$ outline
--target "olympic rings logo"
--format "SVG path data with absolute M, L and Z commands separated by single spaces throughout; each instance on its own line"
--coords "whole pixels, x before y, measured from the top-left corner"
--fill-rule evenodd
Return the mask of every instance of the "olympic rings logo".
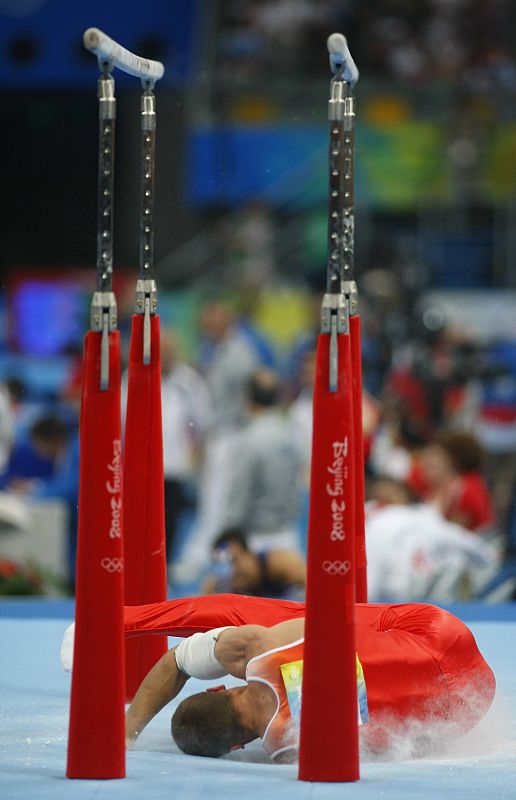
M 113 558 L 105 557 L 100 562 L 103 569 L 104 569 L 109 573 L 118 573 L 122 572 L 123 568 L 123 559 L 117 557 Z
M 322 563 L 323 570 L 329 575 L 334 576 L 338 575 L 342 576 L 346 575 L 349 571 L 351 567 L 350 561 L 331 561 L 327 560 Z

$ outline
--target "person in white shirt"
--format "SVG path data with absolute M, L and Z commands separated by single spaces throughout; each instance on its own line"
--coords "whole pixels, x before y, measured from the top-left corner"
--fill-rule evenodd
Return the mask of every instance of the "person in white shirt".
M 276 372 L 262 367 L 249 380 L 246 387 L 248 422 L 235 438 L 229 451 L 227 468 L 228 482 L 227 502 L 223 511 L 221 528 L 242 527 L 247 531 L 250 547 L 254 549 L 280 548 L 294 551 L 299 549 L 298 524 L 301 504 L 302 484 L 302 462 L 297 441 L 290 422 L 283 413 L 280 404 L 280 382 Z
M 196 580 L 209 563 L 212 543 L 224 523 L 222 517 L 227 502 L 229 453 L 234 437 L 246 420 L 245 395 L 245 384 L 260 362 L 260 355 L 247 337 L 240 329 L 231 306 L 223 300 L 206 302 L 201 311 L 200 323 L 203 339 L 200 365 L 208 385 L 212 406 L 212 412 L 206 438 L 199 484 L 199 502 L 196 522 L 173 569 L 175 579 L 180 582 Z
M 196 478 L 207 428 L 211 419 L 212 409 L 210 395 L 205 379 L 197 370 L 179 357 L 180 344 L 176 332 L 170 328 L 161 328 L 160 337 L 162 421 L 166 544 L 167 564 L 171 562 L 180 518 L 186 509 L 194 503 Z M 127 397 L 127 372 L 122 378 L 122 418 L 124 427 Z
M 400 601 L 436 603 L 470 599 L 498 566 L 499 554 L 493 546 L 456 523 L 449 522 L 430 504 L 411 502 L 411 491 L 402 483 L 387 477 L 376 478 L 370 490 L 370 499 L 366 504 L 366 532 L 368 592 L 368 602 L 379 603 Z
M 167 562 L 171 563 L 179 521 L 182 513 L 191 505 L 195 479 L 199 464 L 206 431 L 210 420 L 212 408 L 210 396 L 206 381 L 197 370 L 178 357 L 178 342 L 175 333 L 169 329 L 161 330 L 161 381 L 165 510 Z

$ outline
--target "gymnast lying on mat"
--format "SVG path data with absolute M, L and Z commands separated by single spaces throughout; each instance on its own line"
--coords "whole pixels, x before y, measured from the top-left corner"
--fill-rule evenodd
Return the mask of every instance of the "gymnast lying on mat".
M 245 680 L 246 684 L 229 689 L 208 690 L 182 700 L 172 718 L 172 734 L 180 749 L 189 754 L 219 757 L 260 737 L 265 750 L 274 761 L 293 761 L 297 754 L 300 681 L 303 653 L 304 607 L 302 603 L 232 595 L 217 595 L 125 608 L 125 636 L 162 633 L 188 638 L 162 656 L 143 681 L 126 715 L 126 733 L 129 744 L 137 738 L 151 719 L 178 694 L 190 676 L 207 680 L 230 675 Z M 465 624 L 447 612 L 431 605 L 417 604 L 388 605 L 358 604 L 356 610 L 357 669 L 362 745 L 378 753 L 388 749 L 393 738 L 404 734 L 413 738 L 414 752 L 467 732 L 486 714 L 495 693 L 495 679 Z

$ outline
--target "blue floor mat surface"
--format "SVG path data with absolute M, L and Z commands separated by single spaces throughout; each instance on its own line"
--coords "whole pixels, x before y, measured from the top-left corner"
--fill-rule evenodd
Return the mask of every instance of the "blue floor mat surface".
M 270 765 L 258 742 L 221 760 L 189 757 L 178 752 L 169 738 L 171 707 L 163 710 L 147 728 L 133 750 L 127 753 L 127 778 L 122 780 L 66 780 L 65 775 L 70 676 L 62 671 L 58 656 L 63 631 L 73 615 L 73 602 L 21 601 L 0 602 L 0 800 L 41 798 L 47 800 L 103 798 L 201 800 L 230 800 L 237 797 L 252 800 L 347 800 L 423 800 L 440 798 L 498 800 L 516 799 L 516 619 L 515 606 L 453 608 L 456 613 L 466 619 L 497 678 L 497 696 L 490 712 L 474 731 L 437 756 L 420 759 L 409 759 L 402 746 L 391 760 L 362 759 L 360 782 L 349 784 L 299 783 L 295 766 Z M 189 694 L 207 686 L 191 680 L 182 694 Z

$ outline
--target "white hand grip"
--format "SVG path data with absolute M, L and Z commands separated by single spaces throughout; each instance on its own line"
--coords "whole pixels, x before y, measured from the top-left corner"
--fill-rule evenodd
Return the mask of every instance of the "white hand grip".
M 140 78 L 155 81 L 159 80 L 164 74 L 164 65 L 160 62 L 143 58 L 127 50 L 97 28 L 88 28 L 83 35 L 83 43 L 86 49 L 95 54 L 98 58 L 111 61 L 114 66 L 131 75 Z
M 359 72 L 351 56 L 345 36 L 339 33 L 333 33 L 328 37 L 327 44 L 330 57 L 330 65 L 333 72 L 337 71 L 338 68 L 344 66 L 343 72 L 345 80 L 354 86 L 358 80 L 359 76 Z
M 63 669 L 68 672 L 72 672 L 73 663 L 74 641 L 75 627 L 75 623 L 72 623 L 65 631 L 62 642 L 60 652 L 60 658 Z

